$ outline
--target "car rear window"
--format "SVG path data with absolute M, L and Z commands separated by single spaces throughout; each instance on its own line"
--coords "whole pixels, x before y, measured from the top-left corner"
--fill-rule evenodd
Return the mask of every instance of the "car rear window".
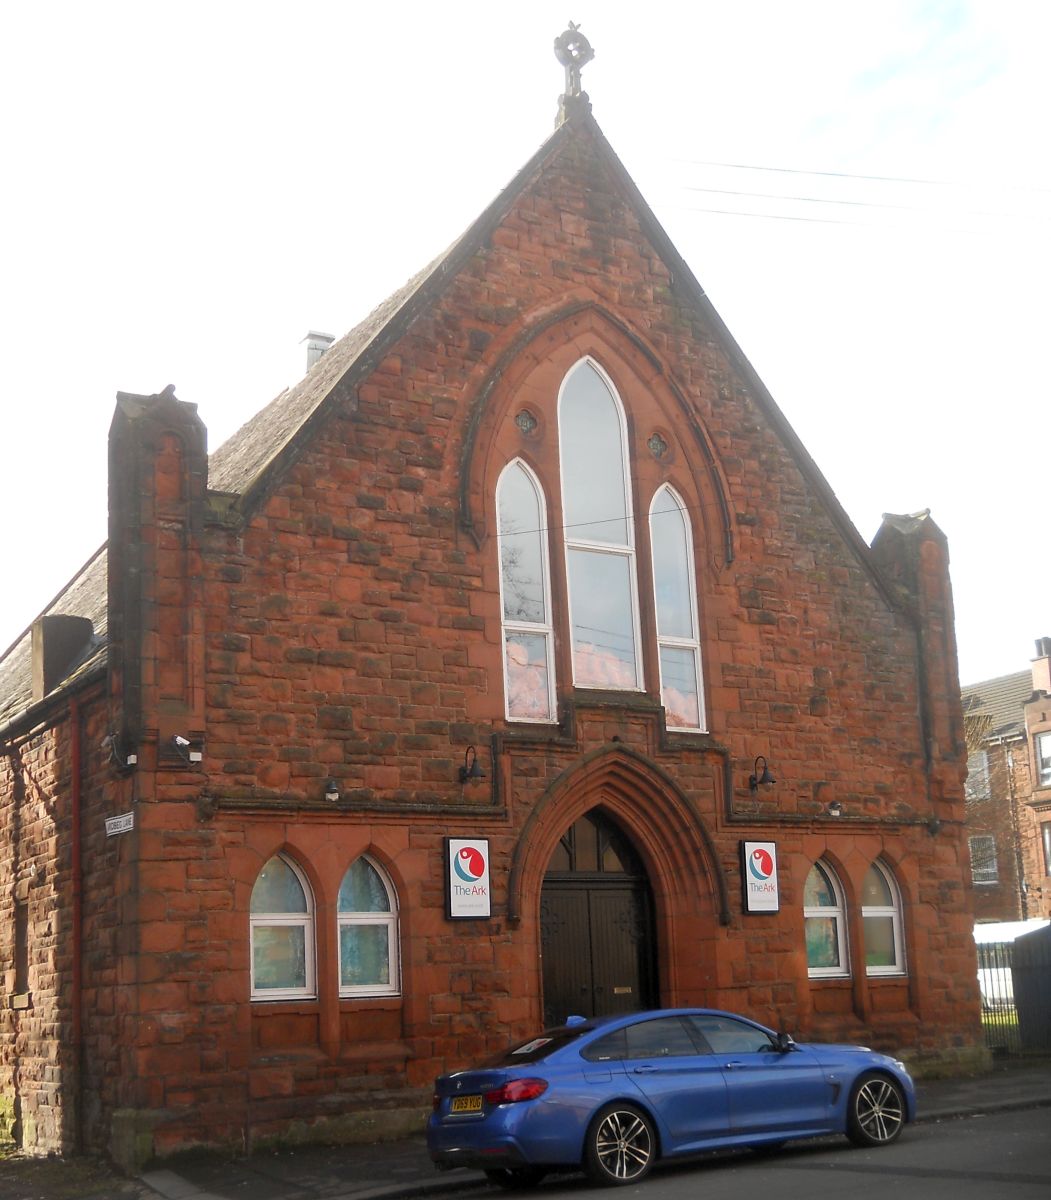
M 577 1040 L 584 1032 L 589 1032 L 591 1027 L 585 1024 L 569 1028 L 561 1027 L 548 1030 L 524 1042 L 518 1043 L 495 1055 L 484 1064 L 489 1068 L 504 1067 L 539 1061 Z

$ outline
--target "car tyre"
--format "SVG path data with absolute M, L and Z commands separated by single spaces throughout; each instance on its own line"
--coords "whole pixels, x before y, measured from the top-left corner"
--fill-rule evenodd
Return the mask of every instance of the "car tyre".
M 517 1167 L 513 1168 L 496 1168 L 486 1169 L 484 1173 L 488 1181 L 506 1190 L 527 1190 L 536 1187 L 543 1179 L 547 1172 L 541 1168 L 533 1167 Z
M 604 1186 L 621 1186 L 639 1183 L 650 1173 L 657 1156 L 657 1144 L 653 1125 L 648 1116 L 635 1106 L 627 1103 L 614 1103 L 603 1108 L 595 1116 L 586 1135 L 584 1168 L 591 1182 Z
M 906 1116 L 905 1097 L 900 1085 L 885 1075 L 870 1073 L 859 1078 L 850 1094 L 847 1125 L 847 1137 L 857 1145 L 867 1147 L 887 1145 L 896 1140 L 904 1127 Z

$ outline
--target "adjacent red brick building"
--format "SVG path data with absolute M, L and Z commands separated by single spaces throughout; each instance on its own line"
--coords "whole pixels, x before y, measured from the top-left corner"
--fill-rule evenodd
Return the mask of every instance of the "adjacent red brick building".
M 5 982 L 0 1044 L 4 1128 L 31 1153 L 94 1146 L 130 1162 L 198 1143 L 244 1146 L 268 1137 L 361 1137 L 419 1122 L 433 1076 L 565 1014 L 674 1003 L 728 1006 L 808 1038 L 861 1039 L 923 1064 L 965 1064 L 981 1054 L 964 814 L 965 754 L 945 539 L 927 514 L 887 518 L 872 547 L 865 544 L 603 137 L 583 96 L 568 96 L 559 128 L 452 249 L 343 339 L 209 459 L 197 408 L 173 395 L 119 396 L 110 434 L 109 542 L 0 662 L 0 951 Z M 751 867 L 777 881 L 776 910 L 746 912 L 743 874 Z M 449 920 L 459 866 L 468 890 L 488 886 L 489 915 Z
M 966 813 L 976 920 L 1000 922 L 1051 917 L 1051 638 L 1039 638 L 1031 669 L 964 686 L 962 696 L 970 752 L 966 788 Z

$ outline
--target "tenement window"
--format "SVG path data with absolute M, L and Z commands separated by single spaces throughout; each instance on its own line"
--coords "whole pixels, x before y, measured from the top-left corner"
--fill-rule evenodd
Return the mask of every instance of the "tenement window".
M 977 885 L 995 884 L 999 881 L 995 837 L 987 835 L 977 835 L 969 838 L 972 882 Z
M 1051 787 L 1051 731 L 1046 731 L 1037 734 L 1035 738 L 1035 750 L 1037 773 L 1037 782 L 1039 787 Z
M 975 803 L 988 799 L 990 795 L 989 770 L 988 756 L 986 751 L 980 750 L 969 755 L 967 762 L 967 776 L 965 786 L 965 798 L 967 803 Z
M 340 996 L 393 995 L 399 992 L 398 915 L 396 894 L 388 878 L 370 858 L 363 856 L 353 863 L 344 876 L 338 895 L 338 911 Z
M 263 867 L 253 888 L 250 906 L 251 952 L 251 998 L 270 1000 L 315 997 L 314 936 L 313 903 L 310 889 L 301 871 L 291 859 L 283 855 L 275 855 Z

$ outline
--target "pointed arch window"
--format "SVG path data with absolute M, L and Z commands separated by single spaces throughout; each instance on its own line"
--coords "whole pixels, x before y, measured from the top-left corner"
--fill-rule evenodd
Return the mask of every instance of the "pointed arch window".
M 900 893 L 893 876 L 887 867 L 877 859 L 869 868 L 863 881 L 861 897 L 866 966 L 866 972 L 869 976 L 905 974 L 905 966 Z
M 546 504 L 538 479 L 521 460 L 515 459 L 502 471 L 497 488 L 498 527 L 504 648 L 505 701 L 507 717 L 512 720 L 549 722 L 555 720 L 555 687 L 547 533 Z
M 353 862 L 343 877 L 338 896 L 338 928 L 340 983 L 340 995 L 346 997 L 369 995 L 395 995 L 399 993 L 398 905 L 395 889 L 384 871 L 369 857 L 363 856 Z
M 558 408 L 561 478 L 574 683 L 577 687 L 639 690 L 643 687 L 639 633 L 638 599 L 633 520 L 628 467 L 626 426 L 623 410 L 610 382 L 589 358 L 576 363 L 563 381 Z
M 827 863 L 819 862 L 812 866 L 804 886 L 804 919 L 808 972 L 811 978 L 842 977 L 850 974 L 847 954 L 845 910 L 841 888 L 834 872 Z
M 287 856 L 280 854 L 269 859 L 260 872 L 253 888 L 250 905 L 251 977 L 251 996 L 253 1000 L 312 998 L 316 995 L 315 970 L 314 906 L 311 890 L 300 868 Z
M 649 513 L 661 695 L 669 728 L 697 730 L 706 728 L 701 684 L 699 628 L 690 520 L 684 504 L 675 491 L 665 484 L 654 494 Z

